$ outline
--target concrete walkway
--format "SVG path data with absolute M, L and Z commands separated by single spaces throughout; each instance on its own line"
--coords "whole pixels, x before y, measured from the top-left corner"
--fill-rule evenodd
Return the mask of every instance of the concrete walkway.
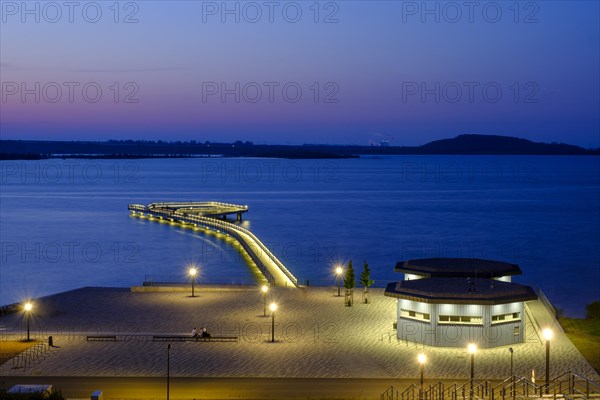
M 419 372 L 416 357 L 423 351 L 428 357 L 426 376 L 438 379 L 463 380 L 469 377 L 469 363 L 465 349 L 455 349 L 426 347 L 397 340 L 392 326 L 396 313 L 396 300 L 383 296 L 383 289 L 372 289 L 372 304 L 361 304 L 358 288 L 354 307 L 345 307 L 335 288 L 272 288 L 269 301 L 276 301 L 279 306 L 275 319 L 276 343 L 270 343 L 271 317 L 263 317 L 263 303 L 259 288 L 229 290 L 225 287 L 204 292 L 200 286 L 195 299 L 182 292 L 132 293 L 127 289 L 87 288 L 38 299 L 33 317 L 33 335 L 44 338 L 52 334 L 59 349 L 30 369 L 12 369 L 10 361 L 0 367 L 0 376 L 127 377 L 164 377 L 167 344 L 140 339 L 149 334 L 190 334 L 193 327 L 205 327 L 214 334 L 231 334 L 239 336 L 240 341 L 232 343 L 173 343 L 171 353 L 172 361 L 171 372 L 174 377 L 230 378 L 365 379 L 417 379 Z M 569 370 L 596 380 L 600 378 L 563 333 L 558 330 L 552 346 L 552 377 Z M 534 369 L 539 382 L 544 374 L 545 347 L 531 328 L 526 343 L 513 345 L 516 375 L 529 376 Z M 480 350 L 476 356 L 476 379 L 502 379 L 508 376 L 510 355 L 506 347 Z M 0 340 L 24 336 L 25 323 L 22 315 L 11 315 L 0 320 Z M 135 334 L 131 340 L 112 342 L 86 342 L 85 334 Z M 534 303 L 529 305 L 536 321 L 546 321 L 543 310 Z

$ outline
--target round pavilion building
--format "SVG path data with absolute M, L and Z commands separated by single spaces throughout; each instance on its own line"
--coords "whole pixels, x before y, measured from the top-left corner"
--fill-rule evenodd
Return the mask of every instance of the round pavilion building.
M 397 337 L 402 340 L 433 346 L 448 347 L 466 347 L 468 343 L 476 343 L 478 347 L 485 348 L 514 344 L 525 341 L 525 315 L 524 302 L 537 299 L 535 292 L 529 287 L 512 282 L 511 276 L 522 273 L 517 265 L 497 261 L 477 259 L 432 258 L 399 262 L 394 270 L 405 274 L 405 280 L 388 284 L 385 292 L 385 296 L 397 298 Z

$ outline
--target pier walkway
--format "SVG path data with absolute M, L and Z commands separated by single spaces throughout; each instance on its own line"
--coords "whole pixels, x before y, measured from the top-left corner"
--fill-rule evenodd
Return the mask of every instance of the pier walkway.
M 127 207 L 133 216 L 161 220 L 167 220 L 184 226 L 189 225 L 227 235 L 235 239 L 247 254 L 270 285 L 283 286 L 298 286 L 298 281 L 276 256 L 250 231 L 233 223 L 226 221 L 226 215 L 236 214 L 239 222 L 242 214 L 248 211 L 248 206 L 214 202 L 178 202 L 164 203 L 152 203 L 147 206 L 136 204 L 131 204 Z

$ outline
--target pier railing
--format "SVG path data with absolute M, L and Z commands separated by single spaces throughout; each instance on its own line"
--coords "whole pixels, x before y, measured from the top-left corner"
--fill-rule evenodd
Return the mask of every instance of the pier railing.
M 152 203 L 148 205 L 148 208 L 163 207 L 172 207 L 173 205 L 182 206 L 180 205 L 187 206 L 192 206 L 200 204 L 212 206 L 217 206 L 222 207 L 233 208 L 243 210 L 248 210 L 248 205 L 240 205 L 228 203 L 214 201 L 204 202 L 185 201 L 183 202 L 162 202 Z

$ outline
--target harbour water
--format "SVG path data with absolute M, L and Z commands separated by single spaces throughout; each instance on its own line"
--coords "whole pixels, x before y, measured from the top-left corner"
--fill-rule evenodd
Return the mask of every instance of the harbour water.
M 194 231 L 128 216 L 127 204 L 177 200 L 218 201 L 249 205 L 249 212 L 244 215 L 243 226 L 253 231 L 301 282 L 316 285 L 334 284 L 332 265 L 352 259 L 358 275 L 366 259 L 378 286 L 399 278 L 392 268 L 398 260 L 423 257 L 480 257 L 518 263 L 524 273 L 514 281 L 541 287 L 554 305 L 571 315 L 581 316 L 588 302 L 600 299 L 600 157 L 508 156 L 393 156 L 335 160 L 304 160 L 209 158 L 184 159 L 0 161 L 0 263 L 0 305 L 85 286 L 131 286 L 150 279 L 182 274 L 189 262 L 200 264 L 200 283 L 251 283 L 254 279 L 243 258 L 228 242 Z

